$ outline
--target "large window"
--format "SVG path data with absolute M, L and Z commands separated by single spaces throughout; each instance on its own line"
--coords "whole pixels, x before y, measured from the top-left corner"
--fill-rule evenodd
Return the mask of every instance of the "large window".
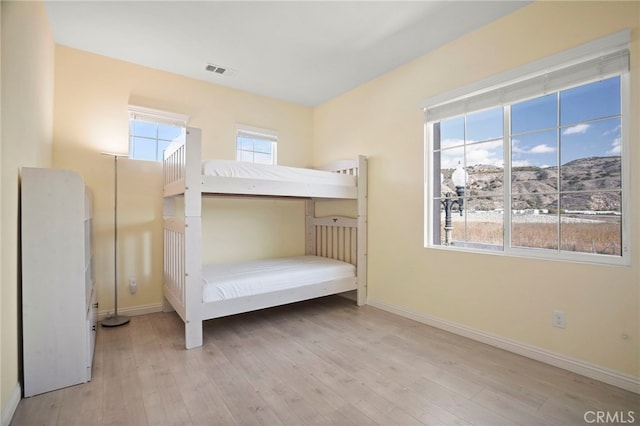
M 272 130 L 264 129 L 243 125 L 237 125 L 236 142 L 236 156 L 238 161 L 243 161 L 264 164 L 277 164 L 277 147 L 278 133 Z
M 134 106 L 129 106 L 129 113 L 130 118 L 129 129 L 129 158 L 141 160 L 156 161 L 163 161 L 164 151 L 171 142 L 184 134 L 188 117 L 167 112 Z
M 426 246 L 501 252 L 516 255 L 616 264 L 628 263 L 628 230 L 626 212 L 629 193 L 627 181 L 627 134 L 628 52 L 617 49 L 610 54 L 588 59 L 539 75 L 504 84 L 466 97 L 426 108 L 427 126 L 427 171 Z M 543 78 L 546 89 L 542 90 L 535 84 Z

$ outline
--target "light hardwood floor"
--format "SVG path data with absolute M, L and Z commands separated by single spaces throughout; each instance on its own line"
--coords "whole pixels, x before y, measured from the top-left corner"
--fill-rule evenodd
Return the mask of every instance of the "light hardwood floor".
M 318 300 L 205 322 L 204 347 L 186 351 L 183 345 L 183 324 L 175 313 L 160 313 L 134 317 L 128 325 L 116 328 L 99 328 L 92 382 L 21 400 L 11 425 L 132 425 L 364 425 L 370 424 L 393 425 L 584 425 L 586 411 L 607 411 L 612 414 L 632 411 L 636 424 L 640 424 L 640 396 L 599 382 L 366 306 L 358 309 L 351 301 L 334 296 Z

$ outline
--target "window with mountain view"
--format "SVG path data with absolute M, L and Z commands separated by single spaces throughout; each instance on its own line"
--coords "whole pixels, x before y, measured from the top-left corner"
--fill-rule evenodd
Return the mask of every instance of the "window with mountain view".
M 626 188 L 625 181 L 625 102 L 628 83 L 624 68 L 604 78 L 592 78 L 578 84 L 566 81 L 567 72 L 563 74 L 564 88 L 456 115 L 451 115 L 427 122 L 427 164 L 431 169 L 427 176 L 428 205 L 426 219 L 426 246 L 468 250 L 486 250 L 518 255 L 617 264 L 624 263 L 628 244 L 625 229 Z M 435 115 L 444 115 L 434 108 Z

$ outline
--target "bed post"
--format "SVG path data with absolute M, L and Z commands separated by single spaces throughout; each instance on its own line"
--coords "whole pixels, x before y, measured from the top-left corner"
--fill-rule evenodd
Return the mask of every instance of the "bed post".
M 185 315 L 185 344 L 187 349 L 202 346 L 203 342 L 202 315 L 202 294 L 201 271 L 202 266 L 201 243 L 201 200 L 202 196 L 201 189 L 201 128 L 187 128 L 185 144 L 187 148 L 186 155 L 184 203 L 185 217 L 185 286 L 184 293 Z
M 167 219 L 175 219 L 176 215 L 176 202 L 175 197 L 164 197 L 163 200 L 163 226 L 164 228 Z M 162 312 L 173 312 L 174 308 L 173 307 L 166 297 L 163 296 L 163 305 Z M 164 265 L 166 266 L 167 258 L 166 260 L 167 253 L 167 244 L 166 237 L 163 237 L 163 256 L 165 256 Z M 165 275 L 163 278 L 163 286 L 166 285 L 167 278 L 166 275 L 166 269 L 165 271 Z
M 367 185 L 367 156 L 359 155 L 358 160 L 359 166 L 357 183 L 358 187 L 357 209 L 358 211 L 357 222 L 358 226 L 357 239 L 357 303 L 359 307 L 367 303 L 367 298 L 367 207 L 367 198 L 368 194 Z
M 184 293 L 185 315 L 184 321 L 185 325 L 185 345 L 187 349 L 202 346 L 203 342 L 202 312 L 201 249 L 201 216 L 195 217 L 185 217 L 185 286 Z
M 185 185 L 184 198 L 185 217 L 196 216 L 201 217 L 201 134 L 201 129 L 188 127 L 186 130 L 186 140 L 185 144 L 187 148 L 185 161 L 186 163 L 184 181 Z
M 315 201 L 312 199 L 305 201 L 305 225 L 306 229 L 305 234 L 305 255 L 316 255 L 316 231 L 315 226 L 313 220 L 315 217 Z

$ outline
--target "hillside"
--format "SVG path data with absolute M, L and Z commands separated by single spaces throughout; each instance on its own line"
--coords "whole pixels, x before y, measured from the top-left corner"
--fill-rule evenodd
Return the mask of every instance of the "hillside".
M 562 192 L 570 192 L 562 197 L 562 210 L 619 211 L 621 207 L 621 198 L 619 193 L 611 192 L 584 192 L 621 188 L 621 166 L 620 157 L 590 157 L 571 161 L 561 166 L 560 184 Z M 515 209 L 556 209 L 554 193 L 558 185 L 558 167 L 514 167 L 512 177 L 512 194 L 520 194 L 514 205 Z M 502 196 L 504 183 L 501 168 L 487 165 L 476 165 L 468 168 L 468 196 L 474 197 L 473 204 L 476 210 L 490 210 L 502 208 L 502 201 L 493 198 Z M 443 192 L 449 191 L 455 193 L 454 186 L 450 178 L 453 169 L 443 170 L 444 181 Z M 570 193 L 577 190 L 584 193 Z

